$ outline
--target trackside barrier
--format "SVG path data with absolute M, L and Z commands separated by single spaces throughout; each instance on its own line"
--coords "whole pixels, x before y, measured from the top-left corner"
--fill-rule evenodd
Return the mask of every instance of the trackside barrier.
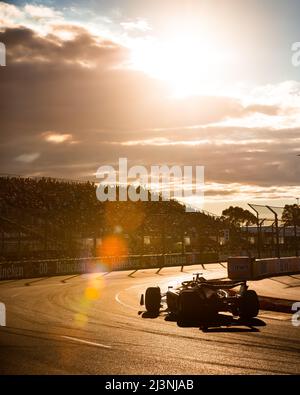
M 296 274 L 300 273 L 300 257 L 265 258 L 267 259 L 257 259 L 246 257 L 229 257 L 228 260 L 228 277 L 233 280 L 259 280 L 264 278 L 271 277 L 286 275 L 291 274 Z
M 300 257 L 284 257 L 282 258 L 278 258 L 260 259 L 254 262 L 253 269 L 253 274 L 254 278 L 262 278 L 272 276 L 288 274 L 295 274 L 300 273 Z
M 241 256 L 243 257 L 229 257 L 227 261 L 227 264 L 228 278 L 235 280 L 237 279 L 240 280 L 247 280 L 252 279 L 253 268 L 253 264 L 255 260 L 254 258 L 247 257 Z
M 89 273 L 104 271 L 127 270 L 134 270 L 150 268 L 161 268 L 171 266 L 185 266 L 204 263 L 212 263 L 218 260 L 217 254 L 203 254 L 197 252 L 181 254 L 179 253 L 173 254 L 135 255 L 123 256 L 107 256 L 103 257 L 56 259 L 29 261 L 24 261 L 6 262 L 0 263 L 0 280 L 21 279 L 30 278 Z

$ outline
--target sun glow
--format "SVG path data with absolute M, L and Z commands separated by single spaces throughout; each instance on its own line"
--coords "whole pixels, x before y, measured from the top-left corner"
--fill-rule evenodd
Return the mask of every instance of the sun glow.
M 191 30 L 174 34 L 170 34 L 162 39 L 158 39 L 150 36 L 135 43 L 132 53 L 132 63 L 133 67 L 146 73 L 154 77 L 165 81 L 170 85 L 173 95 L 179 97 L 210 92 L 219 86 L 221 81 L 225 78 L 228 71 L 234 60 L 234 54 L 229 48 L 225 48 L 220 42 L 206 34 L 201 35 L 197 32 Z

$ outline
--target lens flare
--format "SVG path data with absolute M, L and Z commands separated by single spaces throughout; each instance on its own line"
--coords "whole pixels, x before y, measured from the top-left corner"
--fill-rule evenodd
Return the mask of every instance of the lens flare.
M 84 294 L 86 299 L 91 301 L 99 299 L 100 295 L 100 293 L 99 289 L 89 286 L 91 287 L 87 287 Z
M 99 255 L 102 257 L 112 256 L 116 257 L 124 255 L 127 255 L 128 253 L 127 243 L 125 239 L 121 236 L 111 235 L 113 236 L 108 236 L 104 238 L 102 243 L 99 249 Z
M 88 323 L 88 315 L 90 310 L 93 306 L 93 303 L 97 302 L 101 297 L 103 293 L 105 286 L 105 282 L 104 277 L 100 275 L 92 272 L 88 278 L 88 283 L 86 287 L 83 292 L 83 294 L 77 307 L 78 311 L 75 313 L 74 317 L 75 325 L 76 325 L 82 328 Z
M 87 324 L 88 320 L 88 318 L 86 314 L 79 312 L 80 313 L 76 313 L 74 317 L 75 321 L 75 322 L 78 326 L 83 327 Z

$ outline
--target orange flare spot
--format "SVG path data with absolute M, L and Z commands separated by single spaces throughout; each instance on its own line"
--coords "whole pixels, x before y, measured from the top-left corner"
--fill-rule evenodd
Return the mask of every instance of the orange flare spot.
M 116 236 L 107 236 L 103 241 L 101 246 L 100 247 L 100 256 L 113 256 L 117 257 L 122 255 L 126 255 L 128 254 L 128 250 L 126 242 L 122 237 Z
M 89 300 L 96 300 L 100 297 L 100 293 L 99 289 L 98 289 L 94 287 L 87 287 L 85 291 L 85 298 Z

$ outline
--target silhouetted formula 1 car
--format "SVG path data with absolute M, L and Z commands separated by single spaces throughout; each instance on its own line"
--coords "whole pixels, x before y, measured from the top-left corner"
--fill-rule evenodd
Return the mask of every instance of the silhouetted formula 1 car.
M 167 305 L 167 311 L 176 317 L 177 322 L 193 321 L 197 320 L 205 325 L 216 318 L 219 312 L 230 312 L 233 316 L 237 316 L 245 320 L 253 318 L 257 316 L 259 312 L 259 304 L 258 297 L 255 291 L 249 290 L 246 281 L 216 280 L 208 280 L 196 273 L 192 280 L 182 282 L 177 288 L 169 287 L 167 293 L 161 293 L 160 287 L 149 287 L 141 298 L 141 305 L 145 304 L 147 312 L 153 315 L 158 315 L 164 301 Z M 236 286 L 240 289 L 235 290 Z

